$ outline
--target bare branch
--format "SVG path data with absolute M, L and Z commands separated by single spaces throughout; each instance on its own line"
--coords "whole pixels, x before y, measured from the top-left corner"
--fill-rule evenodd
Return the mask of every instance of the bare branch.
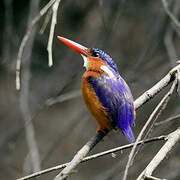
M 180 70 L 180 64 L 179 64 L 173 68 L 169 73 L 156 84 L 150 89 L 141 95 L 134 103 L 135 108 L 136 110 L 140 107 L 145 103 L 149 101 L 152 98 L 158 93 L 172 81 L 175 76 L 173 75 L 177 74 L 177 71 Z
M 167 179 L 162 179 L 152 176 L 148 175 L 150 176 L 145 176 L 145 180 L 165 180 Z
M 53 4 L 52 8 L 53 12 L 52 17 L 51 26 L 49 36 L 48 44 L 47 48 L 48 54 L 48 61 L 49 59 L 48 64 L 50 67 L 53 65 L 52 52 L 52 46 L 54 34 L 55 26 L 57 22 L 57 13 L 59 5 L 59 3 L 62 1 L 60 0 L 55 0 L 57 1 Z
M 123 180 L 126 180 L 127 178 L 129 168 L 132 162 L 133 157 L 135 152 L 136 147 L 138 142 L 142 137 L 145 131 L 150 123 L 154 118 L 154 121 L 157 120 L 157 119 L 161 113 L 165 108 L 170 98 L 170 97 L 174 91 L 175 88 L 177 84 L 177 78 L 176 78 L 170 90 L 164 97 L 157 106 L 154 110 L 145 124 L 141 130 L 131 151 L 129 156 L 127 164 L 125 170 L 123 178 Z
M 63 102 L 77 97 L 81 96 L 81 91 L 80 90 L 76 90 L 76 91 L 69 92 L 56 97 L 54 97 L 47 99 L 48 100 L 44 103 L 48 106 L 54 105 L 54 104 Z
M 166 0 L 162 0 L 162 3 L 166 12 L 169 16 L 175 25 L 179 28 L 180 28 L 180 23 L 174 15 L 170 12 L 168 8 L 168 4 Z
M 31 172 L 35 172 L 40 170 L 40 160 L 39 153 L 35 137 L 35 132 L 34 127 L 32 121 L 30 109 L 29 104 L 29 83 L 31 78 L 30 61 L 32 50 L 36 32 L 36 26 L 32 31 L 31 37 L 29 41 L 27 43 L 25 48 L 24 49 L 24 54 L 25 54 L 22 58 L 24 62 L 24 67 L 22 70 L 22 88 L 20 94 L 19 100 L 20 104 L 20 111 L 22 115 L 24 122 L 26 139 L 28 147 L 28 156 L 30 157 L 30 161 L 27 161 L 30 163 L 29 170 Z M 30 10 L 27 25 L 27 29 L 30 27 L 32 19 L 33 19 L 38 11 L 39 5 L 39 0 L 35 1 L 31 1 L 30 6 Z
M 176 63 L 177 57 L 176 49 L 174 45 L 173 39 L 173 35 L 175 31 L 178 33 L 179 31 L 177 31 L 177 27 L 175 26 L 173 22 L 172 21 L 169 25 L 165 34 L 164 41 L 166 47 L 170 62 L 171 62 L 171 66 L 173 67 Z M 180 13 L 179 8 L 180 10 L 180 4 L 178 0 L 174 1 L 172 12 L 173 12 L 174 16 L 178 17 L 179 13 Z
M 16 89 L 19 90 L 20 90 L 20 75 L 21 63 L 23 52 L 30 35 L 32 32 L 33 28 L 43 15 L 45 15 L 45 14 L 48 10 L 54 3 L 57 0 L 51 0 L 45 7 L 41 9 L 40 13 L 32 20 L 31 24 L 27 30 L 27 31 L 22 40 L 20 45 L 17 58 L 16 69 Z
M 81 161 L 81 163 L 86 162 L 90 160 L 94 160 L 95 159 L 109 154 L 118 152 L 133 147 L 134 143 L 130 143 L 132 144 L 129 144 L 115 148 L 102 152 L 86 157 Z M 49 173 L 56 170 L 59 170 L 66 167 L 68 164 L 69 163 L 66 163 L 53 167 L 37 172 L 34 173 L 30 175 L 17 179 L 18 180 L 25 180 L 33 178 L 44 174 Z M 148 139 L 144 140 L 138 142 L 138 145 L 150 143 L 159 141 L 163 141 L 167 139 L 167 135 L 163 136 L 161 136 Z
M 169 122 L 176 119 L 180 118 L 180 114 L 173 116 L 163 121 L 162 121 L 155 123 L 155 126 L 158 126 Z
M 13 42 L 16 37 L 17 40 L 17 36 L 16 33 L 12 30 L 13 28 L 13 1 L 11 0 L 5 0 L 4 3 L 5 15 L 4 13 L 5 17 L 4 24 L 4 29 L 2 37 L 3 37 L 2 42 L 5 42 L 3 43 L 2 52 L 2 58 L 3 62 L 9 63 L 7 62 L 11 60 L 9 59 L 12 59 L 11 44 L 13 44 L 12 42 L 12 38 L 10 37 L 13 37 Z
M 171 63 L 171 66 L 174 66 L 176 62 L 177 58 L 177 55 L 173 40 L 173 34 L 174 32 L 172 28 L 170 27 L 169 27 L 165 35 L 164 42 L 164 43 L 166 47 L 167 52 Z
M 95 136 L 88 141 L 76 154 L 70 163 L 68 163 L 68 165 L 53 179 L 58 180 L 68 179 L 66 178 L 68 177 L 70 173 L 72 173 L 74 169 L 75 169 L 78 164 L 82 162 L 83 158 L 85 158 L 86 155 L 94 148 L 96 144 L 102 140 L 106 134 L 102 133 L 104 132 L 98 131 Z
M 44 22 L 39 32 L 41 34 L 43 34 L 50 20 L 52 12 L 53 11 L 49 10 L 46 15 Z
M 144 178 L 145 177 L 151 175 L 153 172 L 161 162 L 166 156 L 168 152 L 170 152 L 174 145 L 179 141 L 180 137 L 180 126 L 177 130 L 168 135 L 167 139 L 168 139 L 166 143 L 163 146 L 152 160 L 145 169 L 140 175 L 137 179 L 138 180 L 143 180 Z

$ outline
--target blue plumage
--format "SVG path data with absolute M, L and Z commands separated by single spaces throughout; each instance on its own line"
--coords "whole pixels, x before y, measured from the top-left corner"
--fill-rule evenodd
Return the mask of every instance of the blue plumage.
M 92 49 L 94 54 L 98 55 L 101 59 L 105 61 L 108 66 L 109 69 L 114 73 L 115 77 L 116 78 L 111 78 L 106 75 L 102 74 L 98 77 L 90 77 L 89 82 L 93 88 L 97 96 L 102 104 L 106 109 L 108 113 L 108 117 L 112 124 L 113 128 L 119 127 L 129 142 L 134 142 L 135 139 L 132 131 L 130 127 L 134 125 L 134 111 L 133 98 L 130 90 L 128 86 L 121 76 L 119 75 L 117 67 L 112 58 L 101 50 L 93 48 Z
M 113 79 L 108 78 L 106 75 L 102 75 L 99 77 L 92 77 L 89 81 L 95 92 L 100 101 L 105 108 L 108 113 L 108 117 L 111 122 L 113 127 L 115 128 L 116 126 L 120 128 L 125 136 L 128 140 L 129 142 L 133 142 L 135 139 L 132 131 L 130 127 L 134 125 L 134 113 L 133 98 L 128 87 L 127 86 L 124 80 L 119 76 L 117 78 Z
M 93 53 L 99 55 L 100 58 L 105 61 L 110 68 L 113 69 L 113 70 L 116 75 L 120 74 L 118 72 L 117 66 L 114 62 L 110 56 L 103 51 L 99 49 L 95 48 L 92 48 Z

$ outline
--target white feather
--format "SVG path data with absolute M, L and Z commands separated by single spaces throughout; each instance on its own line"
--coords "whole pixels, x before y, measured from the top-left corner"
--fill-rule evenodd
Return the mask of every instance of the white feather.
M 113 73 L 107 66 L 103 65 L 100 67 L 100 68 L 110 76 L 108 77 L 114 78 L 115 76 Z
M 81 54 L 82 57 L 84 61 L 84 65 L 83 66 L 87 68 L 88 62 L 88 58 L 85 56 Z

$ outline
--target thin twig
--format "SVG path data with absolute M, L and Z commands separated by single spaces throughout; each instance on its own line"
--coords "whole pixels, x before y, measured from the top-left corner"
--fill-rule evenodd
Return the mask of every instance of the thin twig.
M 30 59 L 33 45 L 35 37 L 36 31 L 36 26 L 32 31 L 31 37 L 29 41 L 28 41 L 24 50 L 23 56 L 22 58 L 24 62 L 24 65 L 22 71 L 22 88 L 20 94 L 19 100 L 20 106 L 20 111 L 22 115 L 22 118 L 24 122 L 26 139 L 28 147 L 28 155 L 26 155 L 30 157 L 28 172 L 35 172 L 40 170 L 40 159 L 38 147 L 36 142 L 34 126 L 33 125 L 31 115 L 29 104 L 29 85 L 31 77 L 30 63 Z M 27 25 L 27 29 L 31 26 L 31 22 L 32 20 L 35 16 L 39 9 L 39 0 L 35 1 L 31 1 L 30 6 L 30 10 Z
M 162 179 L 152 176 L 148 175 L 150 176 L 145 176 L 145 180 L 165 180 L 167 179 Z
M 177 84 L 177 78 L 176 78 L 170 90 L 169 91 L 160 102 L 154 110 L 145 124 L 141 130 L 139 134 L 131 151 L 129 156 L 127 164 L 125 170 L 123 178 L 123 180 L 126 180 L 127 178 L 129 168 L 132 162 L 132 161 L 136 148 L 138 142 L 142 137 L 145 131 L 150 123 L 154 118 L 154 121 L 158 118 L 162 111 L 163 110 L 164 110 L 170 98 L 170 97 L 174 91 L 175 88 Z
M 136 110 L 151 99 L 172 81 L 175 76 L 174 75 L 178 73 L 176 72 L 180 70 L 180 64 L 178 64 L 178 65 L 174 67 L 170 72 L 169 70 L 169 73 L 156 84 L 150 89 L 148 90 L 139 97 L 134 103 L 135 108 Z
M 174 15 L 170 12 L 168 8 L 168 4 L 166 0 L 162 0 L 162 3 L 164 8 L 166 12 L 169 16 L 175 25 L 179 28 L 180 28 L 180 23 Z
M 76 154 L 70 163 L 68 163 L 68 165 L 53 179 L 58 180 L 68 179 L 66 178 L 68 177 L 70 173 L 72 173 L 75 168 L 78 164 L 82 162 L 83 158 L 85 158 L 86 155 L 94 148 L 96 144 L 100 142 L 104 137 L 106 134 L 102 133 L 104 132 L 98 131 L 95 136 L 88 141 Z
M 115 148 L 102 152 L 86 157 L 81 161 L 81 163 L 86 162 L 90 160 L 93 160 L 98 158 L 109 154 L 114 153 L 127 149 L 131 148 L 134 144 L 135 143 L 130 143 L 132 144 L 129 144 Z M 29 179 L 34 178 L 41 175 L 52 172 L 52 171 L 59 170 L 66 167 L 68 164 L 69 163 L 66 163 L 53 167 L 40 171 L 24 177 L 17 179 L 15 180 L 25 180 Z M 146 144 L 159 141 L 163 141 L 167 139 L 167 135 L 163 135 L 161 136 L 152 138 L 144 140 L 138 142 L 138 145 L 142 144 Z
M 143 180 L 144 178 L 145 177 L 151 175 L 153 172 L 161 162 L 166 156 L 168 152 L 170 152 L 173 147 L 178 141 L 179 139 L 180 141 L 180 126 L 177 130 L 168 135 L 167 139 L 168 139 L 166 143 L 163 146 L 152 160 L 145 169 L 140 175 L 137 179 L 138 180 Z
M 169 27 L 165 35 L 164 39 L 164 43 L 166 47 L 167 52 L 170 60 L 171 66 L 174 66 L 176 62 L 177 58 L 177 55 L 173 40 L 173 35 L 174 31 L 169 25 Z
M 48 100 L 44 103 L 48 106 L 49 106 L 53 105 L 57 103 L 61 103 L 68 100 L 81 96 L 81 91 L 80 90 L 76 90 L 74 91 L 73 91 L 60 95 L 56 97 L 54 97 L 47 99 Z
M 39 33 L 42 34 L 43 34 L 50 20 L 52 12 L 52 10 L 49 10 L 46 15 L 45 19 L 41 28 L 40 29 Z
M 19 90 L 20 90 L 21 86 L 20 85 L 20 74 L 21 64 L 23 52 L 30 35 L 32 32 L 33 28 L 43 15 L 45 15 L 45 14 L 48 10 L 55 2 L 57 0 L 53 0 L 49 1 L 45 7 L 41 9 L 40 13 L 32 20 L 31 24 L 27 30 L 27 31 L 22 40 L 20 45 L 17 58 L 16 67 L 16 89 Z
M 172 68 L 176 63 L 177 57 L 177 53 L 175 48 L 173 40 L 174 40 L 173 38 L 174 32 L 177 28 L 178 27 L 174 28 L 174 24 L 175 23 L 171 22 L 170 23 L 165 34 L 164 41 L 167 51 L 171 64 Z M 175 0 L 177 1 L 174 1 L 173 8 L 172 13 L 173 11 L 174 16 L 177 16 L 178 17 L 180 10 L 179 12 L 180 6 L 179 0 Z
M 178 82 L 177 87 L 177 91 L 179 95 L 180 98 L 180 69 L 177 69 L 177 80 Z M 180 66 L 180 61 L 178 61 L 177 62 Z
M 13 31 L 13 1 L 11 0 L 5 0 L 4 3 L 4 23 L 3 27 L 4 27 L 2 38 L 2 44 L 3 46 L 1 50 L 2 54 L 2 56 L 1 57 L 3 61 L 1 62 L 9 64 L 7 63 L 11 61 L 9 60 L 13 60 L 13 55 L 11 47 L 13 45 L 14 47 L 13 41 L 16 42 L 16 43 L 18 42 L 14 39 L 17 39 L 15 31 Z M 12 39 L 13 36 L 13 40 Z
M 53 11 L 51 24 L 48 43 L 47 49 L 48 53 L 48 64 L 50 68 L 53 64 L 52 53 L 52 46 L 54 34 L 55 26 L 57 22 L 57 13 L 59 5 L 59 3 L 62 1 L 60 0 L 55 0 L 57 1 L 53 4 L 52 9 Z
M 180 114 L 176 115 L 165 120 L 155 123 L 155 126 L 158 126 L 169 122 L 176 119 L 180 118 Z

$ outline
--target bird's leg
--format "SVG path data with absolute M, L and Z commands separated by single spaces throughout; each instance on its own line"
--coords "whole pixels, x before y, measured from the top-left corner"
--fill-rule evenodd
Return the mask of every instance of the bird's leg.
M 134 119 L 136 119 L 136 111 L 134 111 Z
M 109 131 L 109 130 L 105 128 L 100 127 L 96 130 L 97 134 L 98 132 L 102 132 L 105 136 Z

